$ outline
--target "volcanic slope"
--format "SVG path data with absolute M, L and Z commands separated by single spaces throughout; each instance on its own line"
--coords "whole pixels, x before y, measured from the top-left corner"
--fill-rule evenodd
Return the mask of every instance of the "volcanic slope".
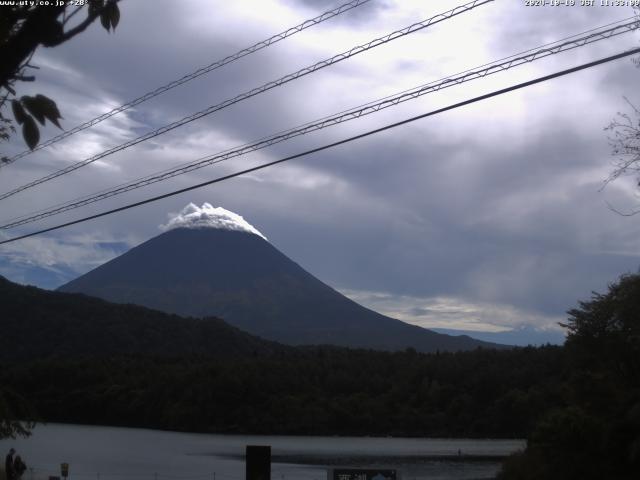
M 464 336 L 451 336 L 434 332 L 381 315 L 354 302 L 314 277 L 279 251 L 260 235 L 246 231 L 205 227 L 201 228 L 175 228 L 157 236 L 61 287 L 59 291 L 82 293 L 118 303 L 131 303 L 183 316 L 202 317 L 215 316 L 253 335 L 291 345 L 325 344 L 386 350 L 399 350 L 411 347 L 423 352 L 468 350 L 480 347 L 499 347 Z

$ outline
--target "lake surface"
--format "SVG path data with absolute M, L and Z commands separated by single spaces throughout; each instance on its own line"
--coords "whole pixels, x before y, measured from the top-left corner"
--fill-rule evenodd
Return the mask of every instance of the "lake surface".
M 224 435 L 166 432 L 153 430 L 57 424 L 37 425 L 30 438 L 0 441 L 0 452 L 4 455 L 13 446 L 31 468 L 23 475 L 23 480 L 41 480 L 60 475 L 60 462 L 70 463 L 69 480 L 245 480 L 244 454 L 246 445 L 270 445 L 272 449 L 272 480 L 326 480 L 328 468 L 349 466 L 374 468 L 383 467 L 398 469 L 402 480 L 468 480 L 494 477 L 501 463 L 497 458 L 524 448 L 526 442 L 518 440 L 462 440 L 352 437 L 317 437 Z

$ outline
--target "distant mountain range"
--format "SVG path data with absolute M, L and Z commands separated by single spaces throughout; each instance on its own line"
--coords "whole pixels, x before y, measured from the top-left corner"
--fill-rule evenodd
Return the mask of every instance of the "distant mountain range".
M 539 346 L 548 344 L 555 345 L 562 345 L 565 341 L 565 335 L 563 331 L 557 330 L 539 330 L 533 327 L 527 326 L 521 326 L 513 329 L 499 332 L 485 332 L 466 330 L 445 329 L 439 328 L 433 330 L 448 335 L 468 335 L 483 341 L 516 346 Z
M 155 237 L 82 276 L 60 287 L 58 291 L 82 293 L 118 303 L 142 305 L 153 309 L 188 317 L 217 317 L 253 335 L 291 345 L 328 344 L 342 346 L 390 350 L 413 348 L 423 352 L 468 350 L 483 347 L 493 348 L 499 345 L 475 340 L 465 335 L 455 336 L 441 334 L 387 317 L 359 305 L 320 281 L 284 255 L 258 234 L 217 228 L 176 228 Z
M 13 283 L 0 276 L 0 298 L 2 315 L 0 315 L 0 361 L 22 361 L 58 358 L 103 357 L 125 355 L 179 358 L 190 356 L 225 359 L 270 354 L 286 351 L 291 348 L 257 338 L 239 330 L 216 318 L 197 319 L 180 317 L 134 305 L 119 305 L 83 295 L 54 292 Z

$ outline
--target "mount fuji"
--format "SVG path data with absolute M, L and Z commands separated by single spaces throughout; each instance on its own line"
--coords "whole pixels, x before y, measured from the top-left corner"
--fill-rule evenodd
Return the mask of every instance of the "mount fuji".
M 162 227 L 164 232 L 59 288 L 63 292 L 81 293 L 118 303 L 131 303 L 183 316 L 202 317 L 215 316 L 249 333 L 290 345 L 325 344 L 386 350 L 401 350 L 411 347 L 424 352 L 469 350 L 479 347 L 495 348 L 502 346 L 476 340 L 464 335 L 452 336 L 435 332 L 390 318 L 357 304 L 313 276 L 274 247 L 265 236 L 238 215 L 205 203 L 202 207 L 191 204 Z

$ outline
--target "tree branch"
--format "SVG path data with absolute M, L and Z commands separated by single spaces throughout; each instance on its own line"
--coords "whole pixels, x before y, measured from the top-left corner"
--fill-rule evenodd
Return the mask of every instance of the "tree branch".
M 39 7 L 29 11 L 23 23 L 14 35 L 10 35 L 6 42 L 0 48 L 0 56 L 3 60 L 0 64 L 0 85 L 5 83 L 20 70 L 20 66 L 28 56 L 34 52 L 39 45 L 50 46 L 58 46 L 82 32 L 105 11 L 108 6 L 120 0 L 109 0 L 100 8 L 89 12 L 86 19 L 68 31 L 63 31 L 64 25 L 56 19 L 65 11 L 66 6 L 54 6 L 54 5 Z
M 109 2 L 105 3 L 105 5 L 92 13 L 89 13 L 86 19 L 75 27 L 69 30 L 62 35 L 59 40 L 52 43 L 46 46 L 56 46 L 72 38 L 78 34 L 82 32 L 98 18 L 106 9 L 110 3 L 117 3 L 121 0 L 110 0 Z
M 640 213 L 640 210 L 632 210 L 626 213 L 619 210 L 614 207 L 607 201 L 605 202 L 610 210 L 621 216 L 628 217 L 634 216 Z

